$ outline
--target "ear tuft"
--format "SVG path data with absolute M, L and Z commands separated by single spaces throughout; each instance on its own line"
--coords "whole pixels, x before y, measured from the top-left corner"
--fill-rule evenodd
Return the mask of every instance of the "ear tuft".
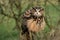
M 35 10 L 37 8 L 33 7 L 31 8 Z

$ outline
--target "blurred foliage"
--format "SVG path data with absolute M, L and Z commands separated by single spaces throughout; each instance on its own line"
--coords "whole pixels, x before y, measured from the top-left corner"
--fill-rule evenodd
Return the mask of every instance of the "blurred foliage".
M 56 0 L 48 0 L 50 1 L 46 0 L 0 0 L 0 40 L 17 40 L 19 36 L 18 33 L 19 35 L 19 31 L 15 29 L 14 29 L 18 22 L 19 22 L 19 26 L 22 19 L 20 18 L 21 16 L 24 12 L 32 7 L 37 6 L 42 6 L 45 10 L 45 16 L 46 20 L 45 20 L 47 25 L 46 26 L 45 30 L 41 32 L 39 32 L 35 35 L 38 36 L 34 39 L 41 40 L 56 40 L 54 39 L 50 39 L 53 38 L 55 31 L 55 30 L 60 28 L 60 5 L 57 3 L 60 1 Z M 51 36 L 52 36 L 52 37 L 51 38 Z M 59 37 L 60 37 L 60 36 L 59 35 Z M 57 37 L 56 36 L 56 38 L 57 38 Z

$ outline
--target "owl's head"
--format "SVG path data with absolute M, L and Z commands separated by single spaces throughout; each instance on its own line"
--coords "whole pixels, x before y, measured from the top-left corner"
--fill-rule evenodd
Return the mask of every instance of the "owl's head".
M 32 8 L 31 12 L 33 16 L 39 17 L 43 15 L 44 11 L 45 10 L 41 7 L 32 7 Z

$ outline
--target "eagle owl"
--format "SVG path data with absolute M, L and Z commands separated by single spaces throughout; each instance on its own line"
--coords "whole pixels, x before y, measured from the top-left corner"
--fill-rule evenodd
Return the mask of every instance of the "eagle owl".
M 44 15 L 44 9 L 41 7 L 32 7 L 32 9 L 27 10 L 23 15 L 23 23 L 22 21 L 23 28 L 22 28 L 24 31 L 25 33 L 28 29 L 28 31 L 36 32 L 40 30 L 43 30 L 45 26 Z

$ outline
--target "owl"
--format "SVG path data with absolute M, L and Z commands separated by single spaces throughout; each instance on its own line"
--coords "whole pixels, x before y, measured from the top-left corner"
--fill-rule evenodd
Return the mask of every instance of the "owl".
M 26 11 L 23 16 L 23 24 L 21 25 L 25 25 L 22 27 L 27 31 L 28 30 L 29 31 L 36 32 L 40 30 L 43 30 L 45 26 L 44 15 L 44 9 L 41 7 L 32 7 L 32 8 Z M 25 28 L 26 26 L 26 30 Z M 25 32 L 25 31 L 24 30 L 24 32 Z

